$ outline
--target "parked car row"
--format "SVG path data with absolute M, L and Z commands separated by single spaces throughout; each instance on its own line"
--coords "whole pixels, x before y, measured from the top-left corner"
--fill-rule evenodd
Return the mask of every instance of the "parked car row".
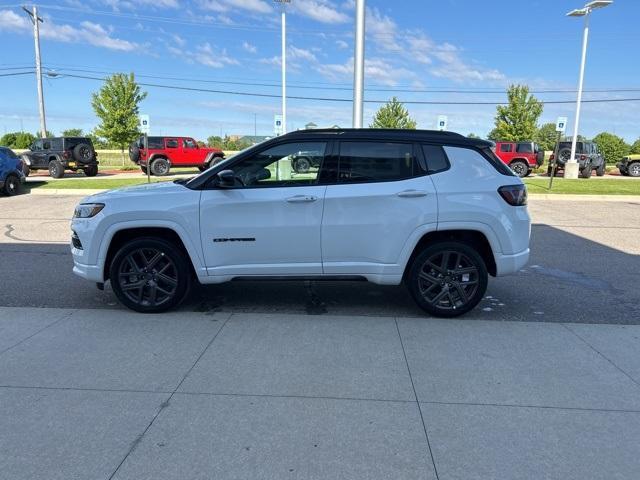
M 0 147 L 0 192 L 8 196 L 16 195 L 20 191 L 21 187 L 25 180 L 23 161 L 10 149 L 6 147 Z

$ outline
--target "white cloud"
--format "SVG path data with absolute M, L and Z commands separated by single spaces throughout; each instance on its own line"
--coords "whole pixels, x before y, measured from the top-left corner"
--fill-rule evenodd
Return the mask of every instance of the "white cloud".
M 317 58 L 311 51 L 306 49 L 300 48 L 290 45 L 287 50 L 288 58 L 295 60 L 304 60 L 310 62 L 317 62 Z
M 235 10 L 243 10 L 256 13 L 268 13 L 273 10 L 269 2 L 262 0 L 199 0 L 198 4 L 203 9 L 221 13 L 224 12 L 229 12 Z
M 123 9 L 128 10 L 132 10 L 142 6 L 143 7 L 168 8 L 178 8 L 180 5 L 178 0 L 102 0 L 102 3 L 110 7 L 115 11 L 119 11 Z
M 365 77 L 368 81 L 387 86 L 396 86 L 404 81 L 418 79 L 414 72 L 402 67 L 395 66 L 391 66 L 388 60 L 381 58 L 367 58 L 365 61 Z M 338 64 L 317 64 L 314 68 L 316 71 L 329 80 L 337 82 L 350 80 L 353 75 L 353 57 L 344 63 Z
M 176 34 L 173 34 L 172 37 L 176 44 L 181 47 L 184 47 L 186 44 L 187 43 L 185 39 Z
M 291 5 L 292 11 L 322 23 L 333 24 L 339 24 L 349 22 L 349 16 L 338 10 L 338 9 L 333 3 L 328 0 L 294 0 Z
M 168 46 L 167 48 L 171 53 L 184 59 L 191 63 L 196 63 L 213 68 L 222 68 L 227 65 L 239 65 L 238 61 L 228 55 L 226 49 L 218 50 L 213 47 L 210 43 L 207 42 L 196 46 L 195 50 L 188 50 L 184 48 L 178 48 L 174 46 Z
M 40 33 L 42 38 L 67 43 L 85 43 L 99 47 L 119 51 L 132 51 L 137 49 L 141 46 L 134 42 L 113 37 L 113 29 L 110 27 L 105 28 L 100 24 L 87 21 L 81 22 L 79 26 L 73 26 L 66 24 L 55 24 L 51 19 L 47 19 L 40 27 Z M 31 34 L 32 28 L 31 22 L 25 17 L 21 16 L 10 10 L 2 10 L 0 13 L 0 31 L 7 31 L 19 33 Z
M 336 40 L 336 46 L 340 49 L 345 49 L 349 48 L 349 44 L 346 41 L 342 40 Z
M 257 53 L 257 47 L 254 45 L 250 43 L 245 41 L 242 46 L 244 50 L 248 52 L 253 54 Z

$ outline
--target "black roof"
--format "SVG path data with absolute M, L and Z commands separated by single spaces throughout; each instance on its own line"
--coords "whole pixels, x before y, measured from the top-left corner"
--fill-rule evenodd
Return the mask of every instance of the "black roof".
M 278 139 L 303 138 L 312 138 L 319 135 L 353 139 L 375 139 L 421 141 L 461 145 L 466 145 L 482 147 L 488 147 L 493 144 L 485 140 L 466 137 L 458 133 L 445 131 L 431 130 L 389 129 L 364 128 L 360 129 L 350 128 L 328 128 L 326 129 L 309 129 L 294 131 L 274 138 Z

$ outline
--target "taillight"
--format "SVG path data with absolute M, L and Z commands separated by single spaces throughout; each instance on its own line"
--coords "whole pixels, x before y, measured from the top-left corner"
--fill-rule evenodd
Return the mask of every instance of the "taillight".
M 523 206 L 527 204 L 527 192 L 526 187 L 523 183 L 518 185 L 509 185 L 498 188 L 498 192 L 501 196 L 509 205 L 516 206 Z
M 555 158 L 555 154 L 551 154 L 549 158 L 550 161 L 553 161 Z
M 580 158 L 580 160 L 586 160 L 586 155 L 581 155 Z

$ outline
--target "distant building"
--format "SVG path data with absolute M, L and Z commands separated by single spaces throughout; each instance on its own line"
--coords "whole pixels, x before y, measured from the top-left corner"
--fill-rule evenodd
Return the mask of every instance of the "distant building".
M 318 128 L 318 125 L 313 122 L 309 122 L 303 127 L 306 129 L 314 129 Z M 341 128 L 339 125 L 335 124 L 327 127 L 321 127 L 324 128 L 328 128 L 337 129 Z

